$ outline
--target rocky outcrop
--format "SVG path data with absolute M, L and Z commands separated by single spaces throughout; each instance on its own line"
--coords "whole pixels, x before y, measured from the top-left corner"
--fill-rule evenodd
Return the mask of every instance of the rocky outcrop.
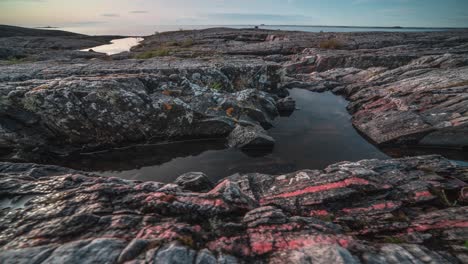
M 426 56 L 416 59 L 403 66 L 391 69 L 385 67 L 357 68 L 337 68 L 322 72 L 314 72 L 297 76 L 302 80 L 288 85 L 298 85 L 318 92 L 329 90 L 347 96 L 350 101 L 348 108 L 353 116 L 353 123 L 357 129 L 378 144 L 386 144 L 399 145 L 403 144 L 448 147 L 468 147 L 468 92 L 468 55 L 445 54 Z
M 13 80 L 1 83 L 0 129 L 2 133 L 0 147 L 9 156 L 16 159 L 33 160 L 35 155 L 67 155 L 74 152 L 80 152 L 138 143 L 153 143 L 168 140 L 214 138 L 225 137 L 237 126 L 246 123 L 267 128 L 271 127 L 271 122 L 278 114 L 276 103 L 277 97 L 267 92 L 276 87 L 277 83 L 269 74 L 269 68 L 278 66 L 252 61 L 243 65 L 238 62 L 225 67 L 215 67 L 205 63 L 202 68 L 189 67 L 172 69 L 162 63 L 154 63 L 147 65 L 140 65 L 130 73 L 124 69 L 125 63 L 117 61 L 114 70 L 108 68 L 89 76 L 88 70 L 100 68 L 105 65 L 88 65 L 89 69 L 76 67 L 76 63 L 68 65 L 69 69 L 54 70 L 38 64 L 30 65 L 39 69 L 35 72 L 24 72 L 22 67 L 14 66 L 4 73 L 4 79 Z M 34 74 L 27 78 L 38 78 L 27 81 L 16 81 L 24 78 L 16 75 L 12 72 Z M 236 71 L 244 72 L 244 76 L 237 76 Z M 60 77 L 66 74 L 76 75 L 72 77 Z
M 468 98 L 468 54 L 466 37 L 436 36 L 437 41 L 429 42 L 425 39 L 418 39 L 418 34 L 414 34 L 415 39 L 399 45 L 368 48 L 364 49 L 360 47 L 356 50 L 342 49 L 338 50 L 306 49 L 300 54 L 293 56 L 292 60 L 284 65 L 284 87 L 296 87 L 318 92 L 329 91 L 346 96 L 350 102 L 348 109 L 353 116 L 353 124 L 363 134 L 378 145 L 407 145 L 432 146 L 450 148 L 466 148 L 468 144 L 467 138 Z
M 323 170 L 306 170 L 278 176 L 258 174 L 234 175 L 207 189 L 210 184 L 202 174 L 185 175 L 177 180 L 178 185 L 152 182 L 137 182 L 97 176 L 59 167 L 28 164 L 0 163 L 0 192 L 2 209 L 0 213 L 0 263 L 122 263 L 128 261 L 135 263 L 283 263 L 394 263 L 398 262 L 419 263 L 464 263 L 468 257 L 468 250 L 464 244 L 467 239 L 468 223 L 466 190 L 468 177 L 468 170 L 457 166 L 437 155 L 393 160 L 369 160 L 334 164 Z

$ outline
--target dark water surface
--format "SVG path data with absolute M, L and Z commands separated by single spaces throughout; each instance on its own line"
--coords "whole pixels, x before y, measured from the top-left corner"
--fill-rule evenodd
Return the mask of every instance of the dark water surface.
M 328 93 L 321 94 L 299 89 L 293 89 L 290 94 L 296 101 L 297 110 L 289 117 L 276 118 L 274 127 L 268 131 L 275 138 L 276 143 L 272 153 L 245 153 L 236 149 L 224 149 L 224 141 L 197 141 L 148 146 L 133 147 L 86 157 L 79 160 L 74 160 L 74 167 L 85 168 L 103 175 L 116 176 L 128 179 L 149 181 L 150 180 L 168 182 L 172 181 L 181 174 L 192 171 L 202 171 L 215 181 L 238 172 L 259 172 L 271 174 L 278 174 L 301 169 L 321 169 L 333 163 L 344 161 L 354 161 L 370 158 L 377 158 L 384 159 L 389 157 L 361 137 L 351 125 L 350 117 L 345 108 L 347 104 L 346 100 L 341 97 Z
M 385 153 L 364 139 L 353 127 L 350 120 L 351 116 L 346 110 L 347 101 L 340 96 L 336 96 L 329 92 L 320 94 L 300 89 L 291 89 L 290 94 L 296 101 L 297 110 L 290 117 L 281 117 L 275 120 L 275 126 L 268 132 L 277 140 L 274 149 L 268 153 L 245 153 L 236 149 L 225 149 L 225 142 L 221 140 L 192 141 L 148 146 L 137 146 L 95 154 L 88 156 L 84 155 L 66 166 L 83 169 L 107 176 L 115 176 L 127 179 L 149 181 L 172 182 L 181 174 L 192 171 L 200 171 L 205 173 L 215 182 L 227 176 L 237 173 L 257 172 L 271 174 L 279 174 L 302 169 L 322 169 L 331 164 L 343 161 L 355 161 L 372 158 L 385 159 L 391 157 L 397 157 L 441 153 L 441 149 L 408 149 L 402 148 L 384 149 Z M 455 151 L 445 151 L 446 156 L 451 159 L 468 160 L 465 154 Z

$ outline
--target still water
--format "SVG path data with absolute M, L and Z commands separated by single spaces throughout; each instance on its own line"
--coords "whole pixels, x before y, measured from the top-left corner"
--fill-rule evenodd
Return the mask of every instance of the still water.
M 235 173 L 258 172 L 272 174 L 278 174 L 303 169 L 321 169 L 333 163 L 344 161 L 354 161 L 371 158 L 385 159 L 389 157 L 360 136 L 353 127 L 350 121 L 350 116 L 345 108 L 347 104 L 346 100 L 329 92 L 320 94 L 300 89 L 293 89 L 289 92 L 296 101 L 297 110 L 288 117 L 280 117 L 275 120 L 274 128 L 269 130 L 269 134 L 275 138 L 276 142 L 274 149 L 266 153 L 246 153 L 236 149 L 225 149 L 225 141 L 197 141 L 147 146 L 138 146 L 75 158 L 68 166 L 95 172 L 102 175 L 115 176 L 134 180 L 171 182 L 181 174 L 192 171 L 200 171 L 206 173 L 214 182 Z
M 134 46 L 138 45 L 139 42 L 143 41 L 143 38 L 139 38 L 131 37 L 132 38 L 128 38 L 116 39 L 111 41 L 111 44 L 102 45 L 100 46 L 87 48 L 82 50 L 83 51 L 88 51 L 91 49 L 96 52 L 104 53 L 108 55 L 112 55 L 128 51 Z

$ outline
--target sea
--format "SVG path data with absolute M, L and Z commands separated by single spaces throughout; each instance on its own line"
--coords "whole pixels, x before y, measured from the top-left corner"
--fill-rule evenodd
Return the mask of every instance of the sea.
M 293 25 L 156 25 L 152 26 L 144 25 L 136 26 L 108 27 L 101 27 L 97 26 L 89 27 L 71 27 L 55 28 L 62 30 L 79 33 L 90 35 L 110 35 L 133 36 L 146 36 L 162 32 L 184 30 L 198 30 L 216 27 L 241 28 L 253 28 L 257 26 L 262 29 L 276 30 L 293 31 L 318 32 L 420 32 L 435 31 L 458 30 L 461 29 L 449 28 L 431 28 L 409 27 L 362 27 L 340 26 L 315 26 Z

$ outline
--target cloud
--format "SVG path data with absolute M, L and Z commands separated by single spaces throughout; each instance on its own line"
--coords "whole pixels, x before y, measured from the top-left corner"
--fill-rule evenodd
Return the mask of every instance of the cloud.
M 120 17 L 120 15 L 115 13 L 103 13 L 105 14 L 101 14 L 101 16 L 108 17 Z
M 148 13 L 148 11 L 138 10 L 134 10 L 136 11 L 131 11 L 128 13 L 135 14 L 144 14 Z
M 311 22 L 316 20 L 313 17 L 301 15 L 274 14 L 254 13 L 213 13 L 206 16 L 211 19 L 222 20 L 237 21 L 241 22 L 250 21 L 281 22 L 279 23 L 292 22 Z

